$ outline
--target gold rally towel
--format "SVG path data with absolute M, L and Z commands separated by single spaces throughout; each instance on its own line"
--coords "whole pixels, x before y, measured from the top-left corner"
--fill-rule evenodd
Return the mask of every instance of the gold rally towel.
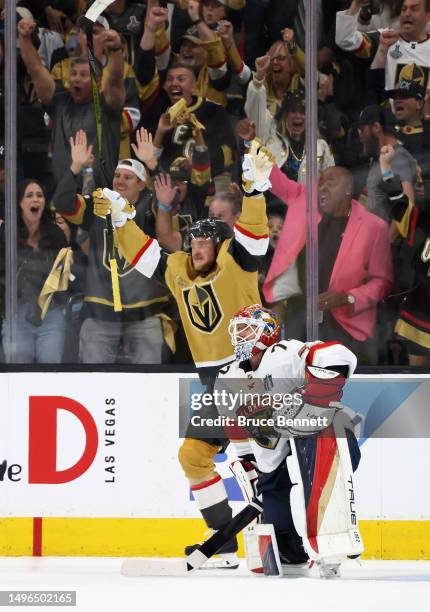
M 57 256 L 50 272 L 43 286 L 38 299 L 38 303 L 41 310 L 41 319 L 44 319 L 51 303 L 54 293 L 60 291 L 66 291 L 69 286 L 69 282 L 72 276 L 71 272 L 71 268 L 73 261 L 73 255 L 71 247 L 67 247 L 60 250 Z

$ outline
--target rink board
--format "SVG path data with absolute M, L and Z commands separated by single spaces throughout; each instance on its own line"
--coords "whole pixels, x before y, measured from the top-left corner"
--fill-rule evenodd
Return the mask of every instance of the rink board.
M 0 373 L 0 388 L 3 400 L 0 440 L 0 463 L 6 458 L 6 471 L 0 473 L 0 555 L 35 555 L 180 556 L 185 544 L 202 539 L 204 529 L 177 460 L 177 451 L 181 441 L 178 436 L 178 374 L 94 373 Z M 390 376 L 370 377 L 362 376 L 355 379 L 345 393 L 344 402 L 365 416 L 361 439 L 362 461 L 355 480 L 361 528 L 368 558 L 385 559 L 430 559 L 430 491 L 427 483 L 430 470 L 430 447 L 428 440 L 430 377 Z M 228 468 L 229 456 L 219 455 L 217 467 L 224 479 L 236 512 L 243 504 L 241 493 Z M 408 438 L 398 438 L 402 431 L 408 431 Z
M 114 519 L 102 518 L 45 518 L 41 519 L 23 518 L 0 518 L 0 556 L 76 556 L 139 557 L 162 556 L 175 557 L 182 556 L 185 544 L 202 540 L 206 527 L 201 519 L 164 519 L 118 518 Z M 365 546 L 363 558 L 380 560 L 405 559 L 430 560 L 430 521 L 384 521 L 360 520 L 360 528 Z M 243 557 L 243 540 L 239 537 L 239 555 Z

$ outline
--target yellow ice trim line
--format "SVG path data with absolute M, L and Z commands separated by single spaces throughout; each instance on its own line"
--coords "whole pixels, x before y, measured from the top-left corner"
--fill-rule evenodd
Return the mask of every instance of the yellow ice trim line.
M 185 545 L 202 541 L 206 527 L 201 519 L 141 519 L 121 518 L 117 519 L 105 518 L 44 518 L 42 522 L 42 556 L 162 556 L 173 557 L 182 556 Z M 360 527 L 365 547 L 364 559 L 407 559 L 430 560 L 430 521 L 360 521 Z M 0 518 L 0 556 L 20 556 L 33 555 L 33 518 Z M 239 555 L 243 556 L 243 541 L 240 535 Z

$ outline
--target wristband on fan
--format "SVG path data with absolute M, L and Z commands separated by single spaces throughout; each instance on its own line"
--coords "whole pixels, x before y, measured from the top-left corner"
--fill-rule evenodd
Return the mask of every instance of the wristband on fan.
M 265 76 L 263 79 L 259 79 L 256 75 L 256 73 L 254 73 L 253 76 L 253 82 L 259 87 L 260 87 L 264 84 L 265 80 Z
M 162 210 L 166 212 L 171 212 L 173 207 L 172 206 L 168 206 L 163 204 L 159 202 L 157 202 L 157 208 Z

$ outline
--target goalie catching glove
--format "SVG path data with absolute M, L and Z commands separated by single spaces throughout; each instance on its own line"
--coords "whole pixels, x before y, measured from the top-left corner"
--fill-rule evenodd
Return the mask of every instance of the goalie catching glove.
M 269 177 L 275 162 L 274 156 L 269 149 L 262 145 L 260 140 L 255 138 L 251 143 L 248 153 L 244 155 L 244 160 L 242 165 L 243 175 L 242 173 L 243 183 L 243 188 L 246 193 L 251 193 L 254 191 L 264 192 L 272 187 Z
M 115 227 L 120 227 L 124 226 L 128 219 L 132 219 L 135 217 L 136 211 L 133 205 L 132 205 L 117 192 L 107 188 L 100 188 L 92 193 L 94 210 L 94 214 L 104 218 L 111 213 L 112 223 Z
M 339 403 L 343 393 L 343 388 L 346 380 L 344 375 L 332 370 L 308 365 L 305 369 L 305 383 L 301 390 L 302 402 L 301 406 L 286 406 L 276 412 L 274 429 L 279 433 L 290 436 L 303 436 L 312 435 L 325 429 L 331 425 L 337 411 L 344 407 Z

